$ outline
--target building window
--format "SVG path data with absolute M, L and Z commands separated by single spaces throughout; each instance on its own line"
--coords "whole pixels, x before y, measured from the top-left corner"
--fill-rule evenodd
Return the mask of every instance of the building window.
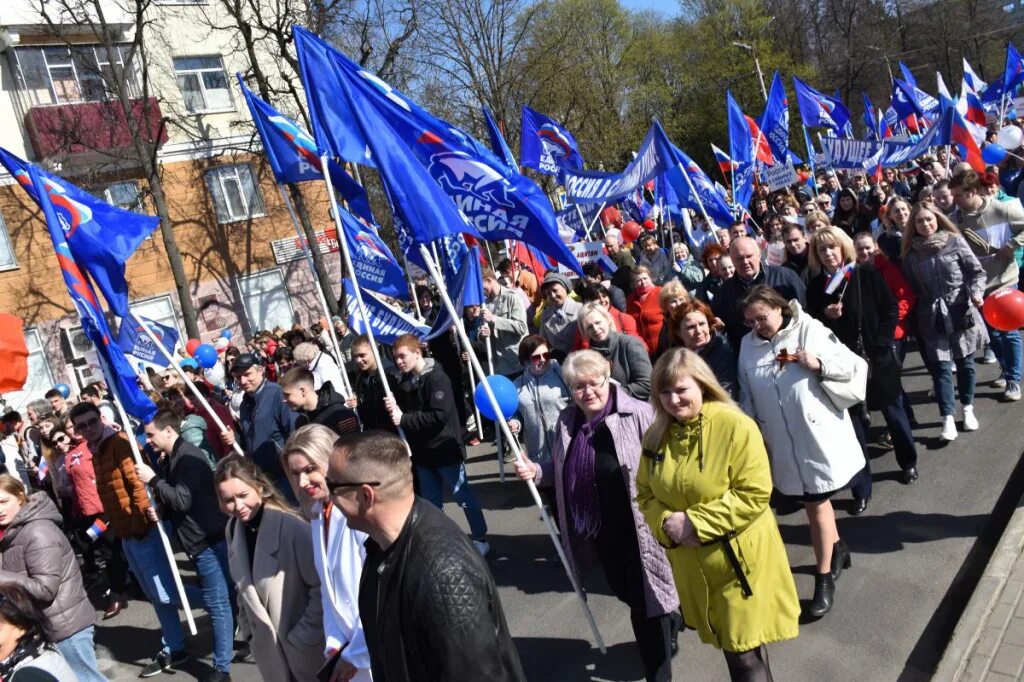
M 246 164 L 235 164 L 216 168 L 207 172 L 206 177 L 207 184 L 212 196 L 218 223 L 222 224 L 264 216 L 264 206 L 250 166 Z
M 0 217 L 0 271 L 8 270 L 16 268 L 17 264 L 13 249 L 10 241 L 6 225 L 1 214 Z
M 281 269 L 273 269 L 245 277 L 239 277 L 238 281 L 247 317 L 253 331 L 268 330 L 278 327 L 289 329 L 293 323 L 293 313 Z
M 47 391 L 54 386 L 55 380 L 48 364 L 39 333 L 37 329 L 26 329 L 24 333 L 25 341 L 29 352 L 28 361 L 28 378 L 22 390 L 3 394 L 3 399 L 12 409 L 20 411 L 24 417 L 24 411 L 28 404 L 35 400 L 42 399 Z
M 182 57 L 174 59 L 174 67 L 179 87 L 183 96 L 186 108 L 191 113 L 200 113 L 233 110 L 228 80 L 220 56 L 203 56 L 201 57 Z
M 18 47 L 14 52 L 21 88 L 27 95 L 31 105 L 61 104 L 110 99 L 115 93 L 114 71 L 106 48 L 98 45 L 77 45 L 69 46 Z M 133 66 L 129 63 L 125 76 L 130 97 L 138 97 L 140 92 L 138 75 Z M 113 60 L 120 72 L 125 69 L 125 60 L 129 52 L 129 46 L 118 45 L 112 48 Z
M 104 187 L 102 191 L 102 195 L 105 201 L 110 204 L 126 210 L 138 213 L 143 213 L 142 197 L 139 188 L 138 183 L 134 181 L 124 181 L 110 184 Z

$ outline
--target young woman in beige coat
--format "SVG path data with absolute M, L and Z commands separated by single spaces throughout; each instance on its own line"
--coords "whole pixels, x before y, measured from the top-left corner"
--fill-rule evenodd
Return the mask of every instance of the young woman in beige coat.
M 315 567 L 309 523 L 291 510 L 272 484 L 256 467 L 252 460 L 233 455 L 221 460 L 214 476 L 222 510 L 231 517 L 227 527 L 230 573 L 236 584 L 241 621 L 246 623 L 251 634 L 251 650 L 263 679 L 285 682 L 303 682 L 317 679 L 317 673 L 323 663 L 324 640 L 319 578 Z

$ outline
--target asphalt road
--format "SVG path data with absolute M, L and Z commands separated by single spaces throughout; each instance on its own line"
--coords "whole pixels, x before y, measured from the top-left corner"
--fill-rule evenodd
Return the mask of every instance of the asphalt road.
M 995 365 L 978 366 L 977 414 L 982 428 L 946 446 L 938 445 L 939 420 L 936 404 L 926 396 L 930 384 L 916 355 L 908 357 L 904 381 L 917 411 L 920 480 L 909 488 L 898 484 L 894 455 L 873 447 L 874 497 L 865 516 L 848 516 L 849 493 L 836 496 L 838 527 L 851 546 L 854 566 L 837 583 L 836 608 L 822 620 L 801 625 L 799 639 L 770 646 L 771 663 L 777 680 L 857 679 L 875 681 L 929 679 L 972 586 L 1000 532 L 1000 522 L 1020 496 L 1024 467 L 1012 477 L 1024 446 L 1024 403 L 1000 403 L 1000 392 L 986 386 L 999 373 Z M 593 645 L 585 621 L 526 488 L 510 476 L 505 484 L 499 483 L 494 449 L 481 446 L 470 450 L 469 476 L 485 507 L 492 547 L 490 559 L 508 621 L 529 680 L 642 680 L 627 610 L 610 595 L 598 567 L 584 577 L 591 608 L 608 648 L 604 656 Z M 102 669 L 114 680 L 134 680 L 140 666 L 160 646 L 153 611 L 145 602 L 136 601 L 116 619 L 97 625 Z M 689 632 L 683 634 L 673 668 L 676 680 L 721 681 L 729 679 L 721 654 Z M 813 592 L 813 557 L 805 516 L 801 511 L 778 518 L 801 600 L 809 600 Z M 211 639 L 205 614 L 196 610 L 201 635 L 189 642 L 195 659 L 174 677 L 178 680 L 200 679 L 209 669 Z M 259 680 L 255 665 L 234 665 L 232 675 L 235 680 Z M 464 515 L 450 502 L 445 510 L 465 529 Z

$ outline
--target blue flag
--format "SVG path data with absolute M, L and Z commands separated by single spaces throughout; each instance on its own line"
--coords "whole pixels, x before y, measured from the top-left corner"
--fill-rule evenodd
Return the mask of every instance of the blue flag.
M 356 279 L 361 287 L 395 298 L 408 299 L 409 293 L 403 270 L 386 244 L 376 234 L 347 211 L 339 206 L 339 212 L 348 249 L 351 255 Z
M 575 139 L 568 130 L 555 120 L 524 105 L 522 111 L 520 156 L 522 165 L 547 174 L 559 176 L 564 169 L 581 170 L 584 164 Z
M 119 331 L 117 342 L 123 352 L 145 362 L 156 364 L 162 366 L 167 366 L 166 358 L 139 324 L 140 322 L 148 326 L 167 351 L 173 355 L 179 336 L 178 331 L 172 327 L 166 326 L 140 316 L 131 316 L 122 320 Z
M 1003 79 L 1003 93 L 1011 98 L 1018 85 L 1024 83 L 1024 61 L 1021 56 L 1012 43 L 1007 43 L 1007 49 L 1006 64 Z
M 799 108 L 804 126 L 809 128 L 818 127 L 830 128 L 837 137 L 845 137 L 850 125 L 851 119 L 849 111 L 839 99 L 821 93 L 794 76 L 793 80 Z
M 460 313 L 466 306 L 475 305 L 482 305 L 484 298 L 482 283 L 482 272 L 480 266 L 480 258 L 479 247 L 474 247 L 467 250 L 464 255 L 456 276 L 448 284 L 447 288 L 455 310 Z M 446 306 L 442 306 L 429 332 L 423 340 L 428 341 L 438 337 L 447 331 L 454 324 Z
M 414 318 L 391 306 L 369 291 L 363 290 L 362 295 L 375 340 L 387 344 L 393 344 L 400 335 L 410 333 L 421 339 L 425 338 L 431 328 L 419 322 Z M 346 278 L 341 281 L 347 300 L 354 302 L 349 307 L 349 327 L 358 334 L 366 334 L 366 328 L 355 304 L 355 292 L 351 280 Z
M 764 112 L 757 122 L 758 126 L 769 143 L 774 159 L 781 163 L 788 157 L 789 133 L 789 120 L 788 103 L 783 82 L 778 72 L 775 71 Z
M 510 171 L 519 172 L 519 166 L 501 131 L 487 107 L 482 107 L 482 113 L 483 113 L 492 151 L 499 159 L 503 160 Z
M 159 218 L 139 214 L 113 206 L 85 192 L 69 182 L 35 167 L 4 149 L 0 148 L 0 161 L 38 205 L 42 206 L 42 197 L 30 179 L 30 171 L 33 167 L 38 172 L 69 248 L 82 268 L 92 279 L 116 316 L 124 317 L 128 312 L 128 288 L 125 279 L 125 263 L 159 224 Z
M 647 133 L 635 157 L 622 173 L 610 173 L 595 171 L 577 171 L 566 169 L 563 177 L 568 200 L 575 203 L 613 203 L 622 199 L 630 193 L 669 169 L 674 163 L 674 155 L 671 149 L 671 144 L 659 123 L 655 121 Z
M 286 184 L 323 179 L 316 143 L 310 135 L 293 120 L 279 112 L 248 89 L 238 74 L 239 83 L 260 137 L 268 160 L 278 184 Z M 328 160 L 328 168 L 334 188 L 349 205 L 354 213 L 368 222 L 374 222 L 365 190 L 334 160 Z
M 903 80 L 908 84 L 914 89 L 918 87 L 916 79 L 913 75 L 909 68 L 901 61 L 899 61 L 898 65 L 903 76 Z
M 745 116 L 729 90 L 726 90 L 730 156 L 736 167 L 732 175 L 734 202 L 745 209 L 749 206 L 753 191 L 754 162 L 751 132 Z
M 862 95 L 864 107 L 865 137 L 864 139 L 877 141 L 881 139 L 881 135 L 878 126 L 878 118 L 876 114 L 875 109 L 867 93 L 862 90 Z
M 924 117 L 925 113 L 918 101 L 916 94 L 911 86 L 905 82 L 894 78 L 891 99 L 891 105 L 895 111 L 899 120 L 904 121 L 913 116 Z
M 673 150 L 677 164 L 664 175 L 668 183 L 674 190 L 680 206 L 707 213 L 708 217 L 717 225 L 727 228 L 733 223 L 734 217 L 725 198 L 718 192 L 714 182 L 706 174 L 685 152 L 673 146 Z M 684 171 L 688 175 L 689 183 L 683 176 Z
M 113 342 L 112 335 L 99 302 L 66 238 L 64 223 L 51 199 L 51 192 L 39 193 L 38 199 L 68 293 L 81 319 L 83 331 L 89 340 L 93 343 L 108 385 L 128 413 L 146 422 L 155 414 L 156 407 L 140 388 L 136 376 L 119 345 Z M 28 187 L 42 186 L 48 180 L 35 165 L 28 164 L 26 171 Z

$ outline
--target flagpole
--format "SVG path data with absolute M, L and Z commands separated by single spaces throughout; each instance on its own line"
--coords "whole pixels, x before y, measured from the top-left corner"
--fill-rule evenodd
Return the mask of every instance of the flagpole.
M 815 152 L 812 146 L 806 126 L 802 123 L 801 123 L 808 159 L 812 174 L 812 190 L 816 199 L 818 196 L 818 192 L 816 176 Z
M 467 357 L 466 361 L 468 377 L 471 385 L 470 395 L 475 397 L 476 381 L 473 366 L 469 358 L 475 351 L 470 347 L 466 352 Z M 482 426 L 482 418 L 474 398 L 473 403 L 475 425 L 478 439 L 482 441 L 484 437 Z M 456 345 L 461 347 L 461 343 L 456 339 Z
M 540 497 L 535 481 L 530 479 L 527 484 L 535 504 L 538 508 L 569 580 L 575 592 L 598 647 L 603 654 L 607 653 L 603 639 L 566 556 L 552 521 Z M 443 283 L 443 279 L 436 265 L 432 263 L 429 257 L 429 251 L 425 245 L 420 244 L 419 249 L 438 288 L 443 302 L 453 320 L 457 334 L 465 345 L 469 347 L 469 341 L 465 331 L 461 316 L 457 314 L 453 303 Z M 495 424 L 503 433 L 513 447 L 513 453 L 518 463 L 524 463 L 520 445 L 510 430 L 506 419 L 504 418 L 496 397 L 487 381 L 483 381 L 484 391 L 495 415 L 503 417 L 495 420 Z M 483 371 L 474 353 L 470 352 L 468 355 L 477 372 L 482 375 Z
M 697 192 L 686 168 L 682 168 L 682 174 L 686 181 L 691 195 L 697 203 L 698 207 L 708 226 L 716 242 L 721 246 L 721 241 L 715 229 L 714 224 L 706 210 L 702 200 Z
M 592 241 L 591 232 L 586 219 L 579 204 L 574 204 L 581 221 L 581 223 L 584 227 L 586 236 L 588 241 Z M 598 216 L 599 218 L 600 213 L 599 211 Z
M 150 327 L 133 312 L 129 311 L 130 316 L 137 326 L 141 328 L 151 341 L 160 351 L 179 376 L 211 417 L 222 432 L 228 431 L 228 427 L 222 422 L 207 400 L 198 389 L 194 383 L 185 373 L 165 346 L 160 341 Z M 244 457 L 244 452 L 236 441 L 232 446 L 236 454 Z
M 320 157 L 322 172 L 326 183 L 333 216 L 338 234 L 338 239 L 346 271 L 352 275 L 351 280 L 360 317 L 363 321 L 365 331 L 376 366 L 379 378 L 386 398 L 393 398 L 393 396 L 375 339 L 369 317 L 363 299 L 360 285 L 354 275 L 355 271 L 346 240 L 344 236 L 337 200 L 328 170 L 328 159 L 326 153 Z M 411 450 L 402 428 L 396 425 L 398 434 L 406 445 L 411 458 Z
M 281 184 L 276 184 L 282 199 L 289 212 L 298 239 L 313 279 L 314 288 L 326 320 L 329 336 L 335 352 L 337 364 L 339 365 L 343 386 L 337 388 L 344 393 L 343 397 L 347 399 L 353 395 L 352 387 L 349 382 L 340 344 L 335 332 L 326 298 L 317 280 L 315 267 L 310 251 L 313 245 L 307 243 L 302 232 L 293 203 Z M 343 228 L 339 225 L 337 235 L 339 247 L 345 238 L 344 234 L 339 230 Z
M 505 472 L 503 452 L 503 441 L 501 432 L 499 429 L 496 434 L 496 443 L 499 468 L 499 482 L 505 483 Z M 494 376 L 494 371 L 491 337 L 489 334 L 485 339 L 489 376 Z
M 166 555 L 173 578 L 186 618 L 190 633 L 194 636 L 198 633 L 191 609 L 170 543 L 162 523 L 158 520 L 155 524 L 158 531 L 164 551 Z M 138 444 L 133 434 L 126 433 L 136 466 L 144 464 Z M 130 421 L 116 392 L 112 392 L 113 402 L 126 429 L 130 428 Z M 150 508 L 156 511 L 156 506 L 149 484 L 143 484 L 149 502 Z

